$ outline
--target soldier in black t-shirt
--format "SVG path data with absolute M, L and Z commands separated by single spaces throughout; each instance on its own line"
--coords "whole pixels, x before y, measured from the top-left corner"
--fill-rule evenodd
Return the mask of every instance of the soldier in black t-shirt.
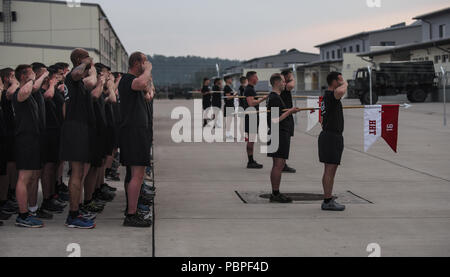
M 235 94 L 234 90 L 232 88 L 232 80 L 231 76 L 228 76 L 224 78 L 225 85 L 223 90 L 224 92 L 224 97 L 230 97 L 230 98 L 225 98 L 224 113 L 224 118 L 226 118 L 225 125 L 226 123 L 226 138 L 227 138 L 231 139 L 235 137 L 231 134 L 231 124 L 233 120 L 233 116 L 230 114 L 227 118 L 227 109 L 234 112 L 234 98 L 232 98 Z
M 268 112 L 267 116 L 268 130 L 268 134 L 271 138 L 268 144 L 268 156 L 273 158 L 273 165 L 271 173 L 272 194 L 270 198 L 270 202 L 283 203 L 291 203 L 292 199 L 283 194 L 280 193 L 280 187 L 282 172 L 289 158 L 290 144 L 292 133 L 294 129 L 293 121 L 289 120 L 289 117 L 293 114 L 299 111 L 298 108 L 289 108 L 281 97 L 281 93 L 285 88 L 286 82 L 285 84 L 284 77 L 280 74 L 272 74 L 270 81 L 272 88 L 272 92 L 270 93 L 267 105 Z M 274 139 L 278 142 L 278 149 L 270 149 L 277 146 L 273 145 Z M 278 108 L 278 115 L 273 114 L 275 108 Z M 278 135 L 273 131 L 278 129 Z M 278 128 L 274 128 L 276 124 Z
M 344 146 L 343 134 L 344 124 L 343 112 L 341 100 L 346 94 L 348 85 L 343 78 L 340 72 L 332 72 L 327 76 L 328 90 L 325 92 L 321 108 L 322 122 L 321 122 L 323 129 L 319 137 L 318 144 L 320 162 L 324 163 L 323 185 L 324 191 L 324 201 L 322 205 L 322 210 L 341 211 L 345 210 L 345 206 L 340 204 L 335 201 L 332 194 L 333 190 L 334 181 L 337 169 L 340 164 Z
M 210 92 L 211 91 L 209 87 L 210 83 L 210 82 L 209 78 L 204 78 L 203 81 L 203 85 L 201 90 L 202 96 L 203 116 L 204 120 L 203 121 L 203 127 L 205 127 L 208 123 L 207 114 L 208 110 L 211 106 L 211 98 L 212 96 Z
M 66 161 L 70 162 L 72 171 L 69 181 L 70 199 L 70 207 L 69 214 L 66 221 L 66 226 L 70 228 L 91 229 L 95 227 L 95 223 L 80 216 L 79 209 L 81 198 L 82 181 L 90 166 L 90 154 L 93 146 L 91 140 L 95 126 L 95 117 L 93 109 L 93 98 L 100 97 L 102 90 L 98 88 L 101 84 L 97 78 L 97 73 L 93 64 L 93 60 L 85 49 L 76 49 L 71 53 L 71 58 L 74 68 L 66 77 L 65 82 L 68 92 L 66 99 L 66 109 L 65 120 L 62 126 L 61 133 L 60 157 L 62 161 Z
M 245 128 L 247 145 L 247 149 L 248 161 L 247 168 L 256 169 L 262 169 L 263 165 L 257 163 L 254 159 L 254 144 L 256 140 L 258 132 L 259 124 L 259 114 L 253 115 L 245 115 Z M 259 104 L 266 100 L 268 97 L 268 95 L 259 99 L 256 99 L 257 94 L 256 93 L 255 87 L 258 81 L 257 73 L 253 71 L 249 71 L 246 76 L 248 83 L 247 87 L 245 88 L 244 95 L 246 97 L 246 101 L 244 103 L 244 108 L 246 111 L 249 107 L 253 107 L 257 111 L 259 111 Z
M 280 74 L 285 77 L 284 78 L 286 83 L 285 89 L 281 92 L 281 97 L 286 105 L 289 109 L 293 107 L 292 90 L 296 89 L 295 88 L 295 79 L 292 71 L 290 70 L 285 70 Z M 295 169 L 290 167 L 286 164 L 283 170 L 283 172 L 290 173 L 296 173 Z M 286 119 L 294 126 L 295 126 L 294 122 L 294 118 L 292 114 Z M 294 129 L 292 132 L 292 136 L 294 136 Z
M 0 185 L 7 194 L 7 200 L 0 196 L 0 209 L 7 208 L 9 212 L 14 212 L 15 210 L 13 203 L 15 203 L 15 189 L 17 181 L 17 173 L 13 151 L 14 147 L 14 138 L 15 124 L 14 111 L 12 105 L 12 96 L 19 86 L 18 82 L 15 78 L 14 70 L 11 68 L 5 68 L 0 71 L 0 77 L 4 86 L 2 91 L 0 92 L 2 96 L 2 100 L 0 103 L 1 109 L 0 113 L 3 118 L 4 138 L 4 147 L 2 155 L 0 159 L 6 161 L 6 176 L 0 180 Z
M 213 110 L 213 114 L 214 112 L 213 118 L 216 122 L 215 123 L 218 128 L 222 127 L 223 117 L 221 119 L 218 115 L 222 113 L 222 92 L 221 94 L 222 88 L 222 79 L 218 78 L 217 78 L 215 79 L 214 80 L 214 84 L 212 88 L 212 92 L 211 103 Z
M 93 201 L 94 196 L 103 201 L 112 201 L 115 195 L 105 190 L 101 190 L 101 186 L 104 182 L 104 166 L 107 153 L 107 121 L 105 108 L 106 104 L 106 100 L 105 92 L 109 94 L 109 91 L 106 84 L 109 79 L 109 68 L 101 63 L 96 63 L 95 68 L 98 74 L 97 78 L 99 81 L 99 98 L 95 97 L 93 104 L 93 108 L 95 116 L 95 129 L 93 129 L 90 137 L 92 146 L 90 156 L 90 167 L 84 182 L 84 200 L 82 206 L 83 211 L 94 213 L 98 213 L 103 209 Z M 111 82 L 109 82 L 109 86 L 111 86 Z
M 14 149 L 16 164 L 19 175 L 16 187 L 16 196 L 19 206 L 19 215 L 16 220 L 16 225 L 24 227 L 31 227 L 36 228 L 43 227 L 43 223 L 39 220 L 29 214 L 28 207 L 28 187 L 35 183 L 42 166 L 41 155 L 41 147 L 39 141 L 40 131 L 41 133 L 38 105 L 32 95 L 35 84 L 36 76 L 30 65 L 19 65 L 15 71 L 16 79 L 20 82 L 20 86 L 13 95 L 12 101 L 15 114 L 15 142 Z
M 152 65 L 144 54 L 140 52 L 134 52 L 129 59 L 129 72 L 123 75 L 119 85 L 120 104 L 122 116 L 120 127 L 120 159 L 122 164 L 130 169 L 132 175 L 125 179 L 125 189 L 127 193 L 127 206 L 126 217 L 124 221 L 124 226 L 141 227 L 151 227 L 151 221 L 147 220 L 137 212 L 137 206 L 141 188 L 144 180 L 145 168 L 150 165 L 150 156 L 151 140 L 149 132 L 149 121 L 146 101 L 152 97 L 150 87 Z

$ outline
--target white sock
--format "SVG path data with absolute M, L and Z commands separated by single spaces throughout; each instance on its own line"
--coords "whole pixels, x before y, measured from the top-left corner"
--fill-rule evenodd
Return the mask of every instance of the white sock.
M 31 208 L 29 205 L 28 210 L 33 213 L 37 212 L 38 208 L 37 204 L 36 206 L 32 207 Z

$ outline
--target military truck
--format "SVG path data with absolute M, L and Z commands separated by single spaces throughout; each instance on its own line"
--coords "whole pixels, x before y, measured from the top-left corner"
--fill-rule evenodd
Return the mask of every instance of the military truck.
M 379 96 L 406 94 L 409 101 L 414 103 L 419 102 L 424 102 L 427 98 L 429 94 L 437 90 L 437 76 L 435 72 L 433 61 L 426 61 L 424 62 L 402 62 L 380 63 L 378 69 L 372 69 L 372 103 L 376 105 Z M 356 73 L 354 80 L 349 82 L 349 94 L 358 97 L 362 104 L 366 105 L 370 104 L 370 87 L 369 72 L 368 68 L 359 68 Z

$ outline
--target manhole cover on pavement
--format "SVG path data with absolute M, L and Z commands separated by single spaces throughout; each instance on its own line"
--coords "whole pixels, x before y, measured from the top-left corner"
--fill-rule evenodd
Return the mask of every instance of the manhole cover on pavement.
M 266 192 L 250 192 L 236 191 L 236 194 L 243 203 L 248 204 L 270 204 L 269 198 L 271 194 Z M 283 193 L 292 198 L 295 204 L 311 204 L 319 202 L 323 200 L 323 194 L 319 193 Z M 338 193 L 335 195 L 337 198 L 339 203 L 346 204 L 372 204 L 374 203 L 350 191 L 345 191 L 347 192 Z

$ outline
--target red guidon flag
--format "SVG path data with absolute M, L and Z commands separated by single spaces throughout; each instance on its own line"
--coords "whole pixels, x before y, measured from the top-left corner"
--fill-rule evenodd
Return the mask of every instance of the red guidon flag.
M 376 142 L 379 137 L 382 137 L 388 144 L 392 148 L 394 152 L 397 152 L 398 130 L 398 123 L 399 109 L 400 105 L 374 105 L 370 106 L 365 106 L 364 119 L 364 148 L 366 153 L 372 145 Z

